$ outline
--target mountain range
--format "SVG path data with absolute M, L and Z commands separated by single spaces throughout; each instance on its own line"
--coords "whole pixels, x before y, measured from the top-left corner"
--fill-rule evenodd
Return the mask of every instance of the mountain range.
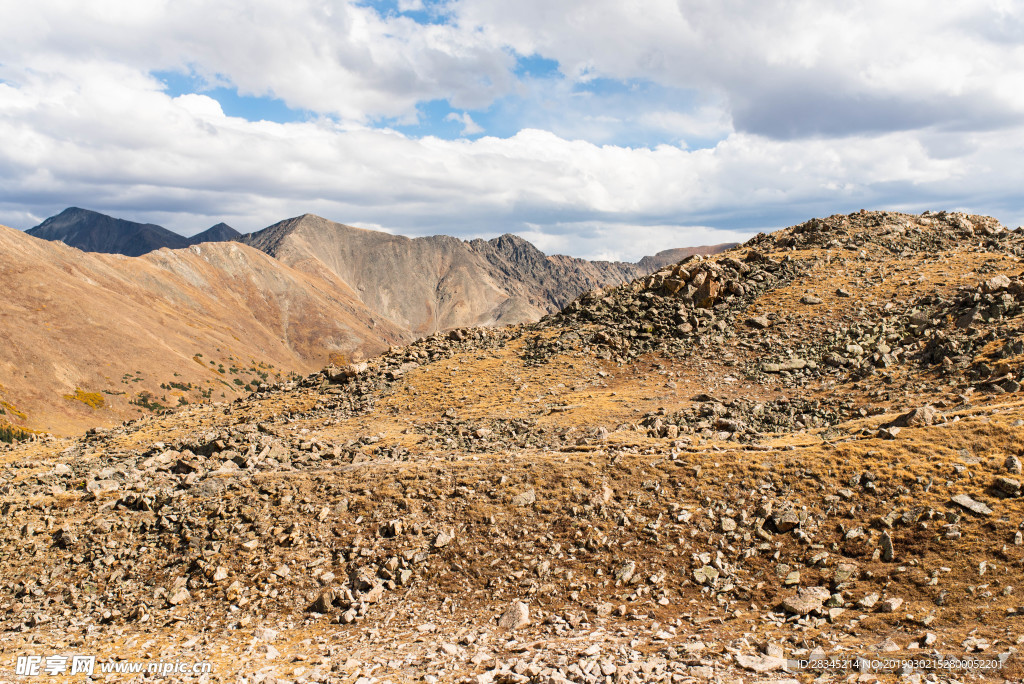
M 161 226 L 153 224 L 145 224 L 112 217 L 93 211 L 74 207 L 70 207 L 27 231 L 32 236 L 52 241 L 58 241 L 83 251 L 122 254 L 128 256 L 139 256 L 161 248 L 179 249 L 195 244 L 233 240 L 242 234 L 222 222 L 191 237 L 184 237 Z
M 591 261 L 560 255 L 546 256 L 530 243 L 513 235 L 466 241 L 447 236 L 410 238 L 351 227 L 309 214 L 286 220 L 244 237 L 223 223 L 189 239 L 157 226 L 127 221 L 72 207 L 25 233 L 0 226 L 0 340 L 10 352 L 0 362 L 0 422 L 63 434 L 184 403 L 229 399 L 295 373 L 307 373 L 326 364 L 373 356 L 390 347 L 450 328 L 528 322 L 558 310 L 586 291 L 627 282 L 678 259 L 679 250 L 668 250 L 636 263 Z M 171 237 L 187 243 L 177 248 L 148 248 Z M 711 254 L 728 244 L 696 249 Z

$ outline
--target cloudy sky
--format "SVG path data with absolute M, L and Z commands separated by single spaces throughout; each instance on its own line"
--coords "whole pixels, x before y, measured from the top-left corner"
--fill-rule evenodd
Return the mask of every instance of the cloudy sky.
M 810 218 L 864 208 L 957 209 L 993 215 L 1012 227 L 1024 222 L 1024 8 L 1022 0 L 643 0 L 516 0 L 392 0 L 349 2 L 342 0 L 38 0 L 5 4 L 0 37 L 0 223 L 25 229 L 68 206 L 80 206 L 193 234 L 223 219 L 245 233 L 308 211 L 345 223 L 411 235 L 446 233 L 470 238 L 518 232 L 549 253 L 633 259 L 661 248 L 734 240 Z

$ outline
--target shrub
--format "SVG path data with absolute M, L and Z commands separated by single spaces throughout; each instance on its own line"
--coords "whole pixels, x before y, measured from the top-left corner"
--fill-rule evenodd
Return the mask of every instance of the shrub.
M 105 404 L 105 400 L 101 393 L 95 392 L 86 392 L 79 388 L 76 388 L 75 393 L 63 395 L 63 398 L 70 401 L 78 401 L 95 410 L 102 408 Z

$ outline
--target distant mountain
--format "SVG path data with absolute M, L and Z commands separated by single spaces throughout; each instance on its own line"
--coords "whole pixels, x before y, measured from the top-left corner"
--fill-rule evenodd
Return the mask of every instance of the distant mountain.
M 632 263 L 590 261 L 561 255 L 546 256 L 529 242 L 511 234 L 489 240 L 475 239 L 468 242 L 449 236 L 411 238 L 348 226 L 309 214 L 283 221 L 240 239 L 297 269 L 318 274 L 330 273 L 349 285 L 365 306 L 397 325 L 419 335 L 456 327 L 515 323 L 533 320 L 559 309 L 581 294 L 594 288 L 626 282 L 649 272 Z
M 228 400 L 252 390 L 258 383 L 318 369 L 333 358 L 350 359 L 355 355 L 370 356 L 414 338 L 367 309 L 338 277 L 318 277 L 296 271 L 260 251 L 238 242 L 222 242 L 175 250 L 162 250 L 134 258 L 84 252 L 0 226 L 0 355 L 0 423 L 20 413 L 28 417 L 21 425 L 63 434 L 147 414 L 142 404 L 172 406 L 185 401 Z M 1 415 L 5 402 L 18 408 Z
M 204 242 L 214 242 L 234 240 L 241 234 L 226 224 L 220 223 L 190 238 L 184 237 L 158 225 L 138 223 L 75 207 L 71 207 L 52 217 L 26 232 L 35 237 L 52 241 L 57 241 L 87 252 L 114 253 L 129 256 L 139 256 L 163 248 L 177 249 Z
M 71 207 L 52 217 L 26 232 L 32 236 L 52 241 L 58 241 L 83 251 L 122 254 L 129 256 L 138 256 L 163 247 L 180 248 L 188 246 L 188 239 L 155 224 L 143 224 L 115 218 L 96 212 L 75 207 Z
M 206 242 L 224 242 L 237 240 L 242 234 L 227 224 L 221 222 L 202 232 L 188 238 L 189 244 L 198 244 Z
M 666 249 L 652 256 L 645 256 L 636 264 L 645 275 L 658 270 L 668 265 L 674 264 L 696 254 L 705 255 L 711 255 L 720 253 L 739 245 L 739 243 L 723 243 L 715 245 Z
M 457 327 L 533 321 L 566 305 L 585 291 L 634 280 L 661 266 L 672 250 L 637 263 L 586 261 L 563 255 L 547 256 L 526 240 L 513 235 L 467 241 L 445 236 L 410 238 L 346 226 L 310 214 L 290 219 L 245 237 L 222 223 L 188 239 L 152 225 L 124 221 L 81 209 L 69 209 L 27 233 L 0 227 L 0 338 L 12 352 L 0 360 L 0 398 L 28 417 L 18 425 L 59 433 L 120 421 L 155 407 L 238 396 L 267 379 L 375 353 L 433 332 Z M 81 251 L 70 246 L 127 253 L 151 252 L 131 259 Z M 184 248 L 153 251 L 170 241 Z

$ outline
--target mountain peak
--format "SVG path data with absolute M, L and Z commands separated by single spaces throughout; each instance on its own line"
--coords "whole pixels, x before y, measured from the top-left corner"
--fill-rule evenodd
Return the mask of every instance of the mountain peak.
M 52 241 L 57 241 L 86 252 L 114 253 L 129 256 L 138 256 L 163 248 L 180 249 L 195 243 L 234 240 L 241 234 L 225 224 L 221 223 L 191 238 L 186 238 L 159 225 L 119 219 L 91 210 L 73 206 L 67 208 L 25 232 L 35 237 Z
M 223 242 L 236 240 L 242 236 L 242 234 L 226 223 L 220 222 L 204 231 L 193 236 L 189 240 L 189 244 L 197 244 L 205 242 Z

